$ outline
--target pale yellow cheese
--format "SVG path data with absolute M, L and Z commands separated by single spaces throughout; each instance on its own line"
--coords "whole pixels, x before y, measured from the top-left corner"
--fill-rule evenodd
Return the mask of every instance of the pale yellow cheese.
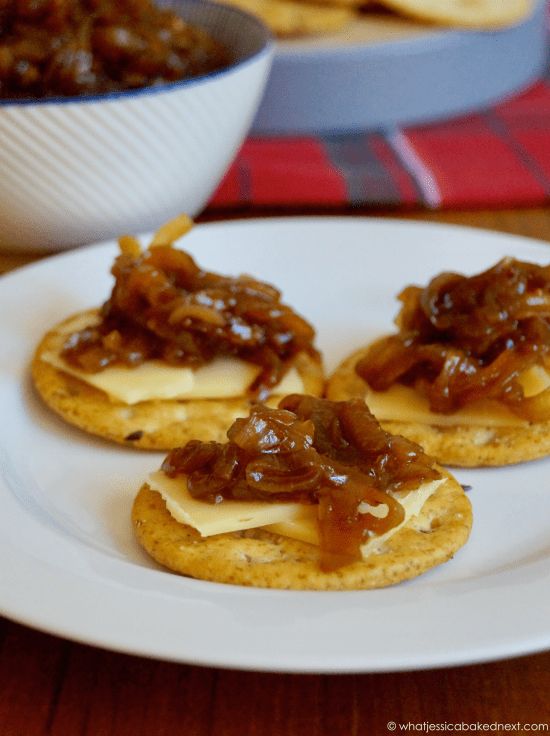
M 305 514 L 300 518 L 282 521 L 264 526 L 267 531 L 318 546 L 319 543 L 318 507 L 315 504 L 314 506 L 304 507 L 309 509 L 309 514 Z
M 220 357 L 197 369 L 167 365 L 161 361 L 148 361 L 133 368 L 114 366 L 97 373 L 87 373 L 67 363 L 60 355 L 66 335 L 98 322 L 78 316 L 61 330 L 54 349 L 42 352 L 41 359 L 58 369 L 76 377 L 94 387 L 103 391 L 113 400 L 132 405 L 143 401 L 181 399 L 219 399 L 243 396 L 260 371 L 260 367 L 234 357 Z M 298 372 L 293 366 L 271 393 L 279 396 L 295 393 L 303 393 L 304 385 Z
M 361 546 L 361 552 L 364 559 L 379 548 L 411 519 L 418 514 L 428 499 L 445 480 L 441 479 L 423 485 L 413 491 L 402 494 L 394 494 L 406 511 L 402 523 L 394 527 L 382 535 L 372 536 L 366 543 Z M 319 535 L 317 519 L 310 516 L 309 518 L 281 522 L 267 526 L 266 530 L 313 544 L 319 544 Z M 373 515 L 380 516 L 373 508 Z
M 491 427 L 498 426 L 525 426 L 526 421 L 515 415 L 501 404 L 495 401 L 481 400 L 471 404 L 452 414 L 440 414 L 430 411 L 428 400 L 412 388 L 395 383 L 388 391 L 378 392 L 368 388 L 365 397 L 365 401 L 376 418 L 380 421 L 398 421 L 419 424 L 442 426 L 450 426 L 465 425 Z M 525 397 L 530 397 L 550 388 L 550 375 L 540 366 L 534 366 L 521 375 L 518 380 L 523 385 Z
M 149 475 L 149 487 L 161 494 L 171 515 L 178 521 L 193 527 L 204 537 L 217 534 L 259 527 L 284 521 L 291 521 L 313 516 L 316 518 L 316 507 L 295 503 L 267 503 L 259 501 L 246 502 L 242 501 L 224 501 L 219 504 L 212 504 L 195 499 L 190 495 L 184 478 L 171 479 L 160 471 Z
M 540 393 L 550 387 L 550 375 L 546 369 L 539 365 L 533 366 L 518 377 L 518 382 L 522 385 L 525 397 L 529 398 Z
M 317 506 L 294 503 L 265 503 L 260 501 L 248 502 L 225 500 L 218 504 L 211 504 L 194 499 L 188 492 L 184 478 L 170 479 L 160 471 L 149 475 L 149 486 L 161 494 L 171 515 L 178 521 L 193 527 L 204 537 L 217 534 L 262 527 L 269 531 L 312 544 L 319 545 L 317 513 Z M 413 517 L 417 515 L 426 501 L 445 480 L 441 479 L 423 485 L 414 491 L 395 495 L 406 511 L 403 522 L 384 534 L 372 537 L 361 548 L 363 557 L 371 554 Z M 369 508 L 365 503 L 363 511 L 381 517 L 380 507 Z

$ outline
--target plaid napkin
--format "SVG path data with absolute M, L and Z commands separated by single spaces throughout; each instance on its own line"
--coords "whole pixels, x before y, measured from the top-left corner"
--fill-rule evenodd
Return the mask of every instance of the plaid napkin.
M 545 78 L 518 96 L 482 112 L 443 123 L 394 130 L 388 133 L 360 133 L 323 136 L 271 138 L 249 138 L 210 203 L 209 210 L 247 206 L 266 207 L 373 206 L 428 207 L 432 208 L 503 207 L 542 204 L 550 199 L 550 64 Z

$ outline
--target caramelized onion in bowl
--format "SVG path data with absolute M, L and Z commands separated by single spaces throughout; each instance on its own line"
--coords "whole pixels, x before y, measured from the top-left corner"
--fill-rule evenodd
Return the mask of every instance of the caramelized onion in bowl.
M 0 249 L 53 251 L 117 237 L 121 233 L 148 233 L 183 210 L 193 216 L 201 211 L 220 182 L 245 137 L 262 96 L 275 46 L 267 28 L 254 18 L 232 7 L 204 0 L 159 0 L 164 18 L 178 27 L 183 23 L 201 29 L 229 53 L 229 60 L 213 71 L 208 61 L 184 58 L 190 49 L 182 48 L 181 59 L 166 50 L 184 43 L 174 28 L 166 35 L 155 21 L 145 32 L 154 47 L 116 61 L 107 75 L 107 56 L 116 56 L 111 45 L 134 46 L 128 34 L 134 11 L 139 15 L 146 6 L 145 0 L 110 0 L 100 45 L 105 65 L 99 64 L 99 56 L 89 57 L 88 42 L 93 46 L 95 11 L 85 18 L 82 31 L 71 33 L 67 43 L 70 49 L 60 60 L 42 58 L 41 43 L 48 47 L 48 29 L 34 21 L 31 48 L 19 32 L 12 45 L 5 36 L 0 39 L 0 156 Z M 36 16 L 55 6 L 60 14 L 73 7 L 77 0 L 16 0 L 17 8 Z M 208 72 L 173 80 L 171 68 L 163 71 L 155 63 L 164 59 L 170 67 L 202 68 Z M 11 34 L 3 13 L 9 14 L 15 0 L 0 1 L 0 28 Z M 100 16 L 108 5 L 101 0 L 78 0 L 82 7 L 96 7 Z M 13 73 L 26 79 L 24 84 L 15 83 Z M 31 59 L 38 44 L 40 59 Z M 132 88 L 113 89 L 115 82 Z
M 15 99 L 100 94 L 163 84 L 212 72 L 230 63 L 229 51 L 202 29 L 187 22 L 171 10 L 158 7 L 150 0 L 4 0 L 0 7 L 0 97 Z

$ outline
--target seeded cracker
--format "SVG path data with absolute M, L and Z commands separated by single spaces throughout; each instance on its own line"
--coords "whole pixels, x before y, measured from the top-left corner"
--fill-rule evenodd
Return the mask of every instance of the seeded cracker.
M 467 541 L 472 523 L 471 506 L 462 487 L 417 446 L 385 432 L 361 400 L 338 403 L 295 393 L 284 398 L 276 410 L 256 405 L 246 419 L 239 420 L 228 430 L 228 442 L 220 446 L 197 443 L 174 449 L 163 461 L 161 471 L 150 476 L 150 485 L 144 484 L 135 499 L 132 516 L 138 541 L 156 561 L 175 572 L 208 581 L 273 588 L 315 590 L 348 590 L 384 587 L 412 578 L 449 559 Z M 298 523 L 286 527 L 284 519 Z
M 258 529 L 217 535 L 205 538 L 192 528 L 175 521 L 169 513 L 161 496 L 144 484 L 134 502 L 132 518 L 138 541 L 157 562 L 177 573 L 208 581 L 258 587 L 300 590 L 347 590 L 381 588 L 413 578 L 450 559 L 467 540 L 472 526 L 471 505 L 460 485 L 451 476 L 428 500 L 421 512 L 364 561 L 344 566 L 332 572 L 320 571 L 318 547 Z
M 89 433 L 120 444 L 146 450 L 167 450 L 193 439 L 225 441 L 227 429 L 235 419 L 248 414 L 251 402 L 246 398 L 203 400 L 169 400 L 145 401 L 131 406 L 111 400 L 105 393 L 41 360 L 42 353 L 54 349 L 59 340 L 58 333 L 67 322 L 74 320 L 74 315 L 48 332 L 39 345 L 33 360 L 31 369 L 34 385 L 44 402 L 57 414 L 67 422 Z M 302 379 L 306 392 L 316 395 L 322 393 L 323 377 L 321 365 L 302 352 L 297 356 L 295 365 Z M 90 309 L 90 317 L 97 313 Z

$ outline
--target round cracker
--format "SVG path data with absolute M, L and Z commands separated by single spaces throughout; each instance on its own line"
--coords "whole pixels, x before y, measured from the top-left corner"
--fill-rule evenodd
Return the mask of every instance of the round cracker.
M 320 552 L 318 547 L 260 529 L 203 537 L 192 527 L 179 523 L 170 515 L 160 494 L 144 484 L 134 501 L 132 519 L 138 540 L 151 557 L 163 566 L 176 573 L 207 581 L 257 587 L 297 590 L 351 590 L 381 588 L 413 578 L 450 559 L 467 541 L 472 525 L 471 505 L 462 488 L 451 475 L 427 501 L 421 511 L 365 560 L 351 564 L 330 572 L 320 570 Z
M 379 420 L 384 429 L 394 434 L 399 434 L 421 445 L 427 454 L 435 458 L 440 464 L 461 467 L 503 466 L 537 459 L 550 455 L 550 422 L 527 423 L 523 426 L 503 427 L 489 427 L 465 425 L 442 426 Z M 354 398 L 364 399 L 368 388 L 367 384 L 355 371 L 356 364 L 369 351 L 367 346 L 355 352 L 343 361 L 328 381 L 327 390 L 327 398 L 336 401 L 344 401 Z
M 70 424 L 89 433 L 120 444 L 146 450 L 168 450 L 194 439 L 225 442 L 227 430 L 236 418 L 248 415 L 252 401 L 244 397 L 230 399 L 162 400 L 141 402 L 130 406 L 110 399 L 107 394 L 41 360 L 41 356 L 45 351 L 54 349 L 65 324 L 74 319 L 74 314 L 49 331 L 39 344 L 32 362 L 31 371 L 34 386 L 45 403 L 57 414 Z M 294 363 L 302 379 L 305 392 L 318 396 L 323 392 L 324 378 L 321 363 L 305 353 L 300 353 Z M 90 310 L 85 313 L 92 318 L 98 311 Z M 277 403 L 280 397 L 274 397 L 266 403 Z
M 397 12 L 417 19 L 434 23 L 456 27 L 487 29 L 495 29 L 515 24 L 526 18 L 533 11 L 533 0 L 380 0 L 382 5 Z
M 344 6 L 330 6 L 323 4 L 312 4 L 290 0 L 224 0 L 225 4 L 230 4 L 257 16 L 279 37 L 289 37 L 321 33 L 328 33 L 338 31 L 347 25 L 355 16 L 354 10 Z

